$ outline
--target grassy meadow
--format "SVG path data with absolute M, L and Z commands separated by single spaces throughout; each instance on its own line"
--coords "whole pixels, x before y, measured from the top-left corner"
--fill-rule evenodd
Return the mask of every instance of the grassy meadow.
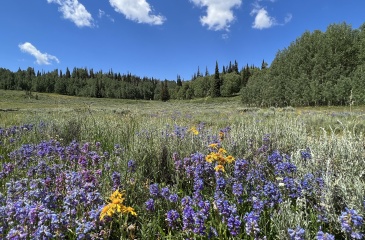
M 243 106 L 240 101 L 240 97 L 161 102 L 155 101 L 85 98 L 38 93 L 26 97 L 25 92 L 0 90 L 0 239 L 362 239 L 365 232 L 363 217 L 365 213 L 365 106 L 294 108 L 254 108 Z

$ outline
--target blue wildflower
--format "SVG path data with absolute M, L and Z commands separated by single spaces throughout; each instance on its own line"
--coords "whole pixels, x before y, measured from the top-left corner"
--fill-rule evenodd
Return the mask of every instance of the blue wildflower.
M 178 212 L 175 210 L 171 210 L 167 212 L 166 217 L 166 221 L 168 222 L 168 226 L 172 228 L 173 229 L 175 229 L 177 226 L 178 220 L 180 216 Z
M 290 237 L 291 240 L 304 240 L 305 238 L 305 230 L 302 228 L 298 226 L 296 229 L 290 229 L 289 227 L 288 232 L 288 233 Z
M 149 187 L 150 194 L 151 196 L 158 197 L 159 195 L 159 187 L 157 183 L 153 183 L 155 184 L 151 184 Z
M 362 239 L 363 235 L 364 234 L 359 233 L 358 231 L 361 227 L 363 224 L 363 218 L 359 215 L 358 215 L 356 210 L 345 208 L 345 212 L 342 212 L 341 216 L 339 217 L 341 224 L 341 226 L 342 230 L 351 235 L 352 238 L 357 239 Z
M 332 235 L 328 233 L 324 233 L 324 232 L 320 230 L 320 232 L 319 230 L 316 236 L 317 240 L 335 240 L 335 239 L 334 235 Z
M 146 210 L 149 211 L 153 211 L 155 210 L 154 199 L 151 198 L 149 199 L 145 202 Z

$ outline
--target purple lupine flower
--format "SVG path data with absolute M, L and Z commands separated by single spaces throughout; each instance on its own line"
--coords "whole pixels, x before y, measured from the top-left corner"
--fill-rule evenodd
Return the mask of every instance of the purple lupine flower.
M 204 214 L 205 217 L 208 217 L 210 209 L 210 203 L 207 199 L 206 201 L 199 201 L 198 204 L 197 204 L 200 209 L 200 211 L 203 215 Z
M 363 218 L 359 215 L 358 214 L 356 210 L 352 209 L 345 208 L 345 212 L 342 212 L 341 216 L 339 217 L 341 224 L 341 226 L 342 230 L 351 235 L 352 238 L 357 239 L 362 239 L 363 235 L 364 234 L 359 233 L 358 229 L 359 230 L 363 224 Z
M 227 226 L 229 231 L 232 236 L 236 236 L 240 233 L 240 229 L 241 221 L 239 217 L 239 216 L 231 214 L 227 221 Z
M 191 206 L 190 205 L 186 205 L 183 210 L 183 227 L 183 231 L 193 231 L 195 222 L 194 217 L 195 219 L 195 212 Z
M 113 190 L 115 190 L 119 189 L 119 188 L 121 184 L 121 174 L 118 172 L 113 172 L 112 176 Z
M 283 175 L 287 174 L 294 173 L 297 171 L 297 168 L 293 163 L 289 162 L 284 162 L 280 163 L 279 162 L 276 166 L 275 164 L 275 175 Z
M 168 226 L 172 228 L 172 229 L 176 229 L 177 227 L 178 220 L 180 217 L 179 213 L 175 210 L 171 210 L 167 212 L 166 217 L 166 221 L 168 222 Z
M 83 153 L 87 153 L 89 150 L 89 143 L 85 143 L 81 148 L 81 152 Z
M 320 230 L 320 232 L 319 230 L 316 236 L 317 240 L 335 240 L 335 239 L 334 235 L 332 235 L 328 233 L 324 233 L 324 232 Z
M 307 160 L 312 158 L 311 152 L 310 148 L 306 148 L 306 150 L 302 150 L 301 153 L 301 157 L 304 159 L 302 160 Z
M 300 185 L 295 182 L 293 178 L 289 177 L 284 177 L 283 180 L 283 182 L 287 191 L 289 192 L 288 196 L 291 198 L 297 198 L 301 196 L 302 194 L 302 189 Z
M 232 186 L 232 193 L 236 196 L 241 196 L 243 193 L 243 187 L 242 183 L 239 183 L 235 182 Z
M 151 198 L 149 199 L 145 202 L 146 209 L 147 211 L 151 211 L 151 212 L 155 210 L 154 199 Z
M 265 205 L 263 201 L 257 198 L 254 198 L 253 201 L 252 205 L 253 207 L 253 211 L 257 214 L 259 215 L 263 210 Z
M 153 183 L 155 184 L 151 184 L 149 187 L 149 191 L 151 196 L 158 197 L 159 195 L 159 187 L 158 183 Z
M 216 190 L 220 190 L 220 191 L 224 190 L 225 186 L 226 186 L 226 182 L 224 178 L 222 177 L 218 177 L 216 180 Z
M 302 228 L 298 226 L 296 229 L 290 229 L 289 227 L 288 232 L 289 236 L 291 240 L 304 240 L 305 238 L 305 230 Z
M 205 221 L 207 218 L 203 212 L 199 211 L 197 211 L 194 215 L 194 227 L 193 232 L 202 236 L 203 234 L 204 236 L 206 232 Z
M 183 207 L 191 205 L 193 202 L 191 198 L 192 197 L 186 196 L 182 198 L 181 203 L 181 204 Z
M 245 230 L 247 234 L 247 235 L 252 236 L 256 236 L 260 233 L 260 229 L 258 224 L 259 220 L 259 215 L 253 211 L 250 212 L 245 214 L 247 215 L 244 216 L 245 226 Z
M 278 164 L 283 162 L 283 158 L 279 151 L 277 150 L 272 153 L 272 154 L 268 156 L 268 161 L 270 164 L 274 166 L 278 165 Z
M 161 189 L 161 191 L 160 195 L 166 199 L 168 199 L 170 195 L 170 189 L 167 187 L 165 187 Z
M 175 194 L 171 194 L 169 197 L 169 201 L 175 203 L 178 201 L 178 195 L 174 193 Z
M 83 168 L 86 169 L 88 164 L 88 161 L 85 156 L 80 156 L 78 160 L 78 164 Z
M 269 182 L 265 184 L 263 190 L 264 195 L 268 198 L 267 201 L 270 207 L 273 207 L 274 205 L 282 202 L 282 198 L 280 190 L 274 183 L 270 182 Z
M 136 170 L 136 162 L 133 160 L 129 160 L 127 164 L 128 170 L 129 172 L 134 173 Z
M 234 177 L 238 180 L 240 180 L 244 178 L 247 173 L 248 168 L 248 164 L 249 165 L 247 161 L 243 159 L 238 159 L 235 161 L 234 170 Z

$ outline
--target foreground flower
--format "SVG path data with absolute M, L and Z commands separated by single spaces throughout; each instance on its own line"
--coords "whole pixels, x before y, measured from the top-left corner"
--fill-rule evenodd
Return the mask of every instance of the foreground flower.
M 194 135 L 198 135 L 199 133 L 200 132 L 196 129 L 197 128 L 193 126 L 193 128 L 192 126 L 189 130 L 190 133 L 191 131 Z
M 221 171 L 221 172 L 225 172 L 224 166 L 222 165 L 217 165 L 214 169 L 216 172 Z
M 123 198 L 124 192 L 120 193 L 119 190 L 116 190 L 116 191 L 112 193 L 110 197 L 109 196 L 110 203 L 103 207 L 103 208 L 100 214 L 100 220 L 103 220 L 106 215 L 111 217 L 115 212 L 117 212 L 123 214 L 127 214 L 129 213 L 135 216 L 137 215 L 133 208 L 131 207 L 125 207 L 123 203 L 125 198 Z
M 290 229 L 289 227 L 288 232 L 288 233 L 290 237 L 291 240 L 304 240 L 305 238 L 305 230 L 302 228 L 298 226 L 296 229 Z
M 342 213 L 339 219 L 340 219 L 341 225 L 342 230 L 349 234 L 350 234 L 353 239 L 362 239 L 363 235 L 363 234 L 358 231 L 362 227 L 363 223 L 363 218 L 359 215 L 358 214 L 356 210 L 345 208 L 345 212 L 342 212 Z
M 320 230 L 317 234 L 317 240 L 333 240 L 335 239 L 334 236 L 328 233 L 324 233 L 324 232 Z

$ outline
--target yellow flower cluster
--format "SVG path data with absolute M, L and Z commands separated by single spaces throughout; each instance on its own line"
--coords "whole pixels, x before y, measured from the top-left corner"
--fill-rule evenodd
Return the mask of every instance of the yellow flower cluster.
M 197 127 L 192 126 L 194 127 L 191 127 L 188 131 L 193 133 L 194 135 L 198 135 L 199 133 L 199 131 L 195 128 Z
M 217 143 L 213 143 L 208 146 L 209 148 L 213 149 L 213 151 L 205 157 L 205 160 L 210 163 L 217 162 L 217 166 L 213 169 L 215 169 L 215 171 L 220 171 L 225 172 L 224 166 L 227 162 L 229 164 L 235 161 L 235 159 L 233 156 L 229 155 L 227 157 L 227 151 L 223 148 L 218 148 L 218 144 Z
M 124 192 L 120 193 L 119 190 L 116 190 L 116 191 L 112 193 L 110 197 L 109 196 L 110 203 L 103 207 L 103 208 L 100 214 L 100 220 L 103 220 L 106 215 L 109 216 L 111 216 L 116 212 L 123 214 L 127 214 L 130 213 L 135 216 L 138 216 L 132 207 L 125 207 L 123 203 L 125 198 L 123 198 Z

